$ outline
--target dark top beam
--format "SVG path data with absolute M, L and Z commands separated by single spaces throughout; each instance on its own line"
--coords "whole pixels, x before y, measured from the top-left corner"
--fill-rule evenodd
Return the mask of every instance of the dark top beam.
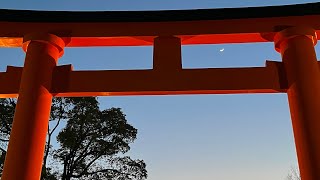
M 0 10 L 0 47 L 21 47 L 23 37 L 28 34 L 33 33 L 51 33 L 61 37 L 65 37 L 68 43 L 65 45 L 69 47 L 104 46 L 139 46 L 152 45 L 155 37 L 162 36 L 175 36 L 181 38 L 181 45 L 196 44 L 242 43 L 264 42 L 273 41 L 273 37 L 275 33 L 289 26 L 307 26 L 316 30 L 319 35 L 320 31 L 320 3 L 302 4 L 278 6 L 240 8 L 209 9 L 191 10 L 142 11 L 111 11 L 91 12 L 45 11 L 17 10 Z
M 161 22 L 186 21 L 216 20 L 240 19 L 257 18 L 284 17 L 293 16 L 320 15 L 320 3 L 309 3 L 305 4 L 288 5 L 276 6 L 255 7 L 235 8 L 207 9 L 183 10 L 173 10 L 151 11 L 97 11 L 93 12 L 87 11 L 88 12 L 66 11 L 46 11 L 24 10 L 14 10 L 0 9 L 0 21 L 7 22 L 43 22 L 47 23 L 51 22 L 58 23 L 83 22 Z

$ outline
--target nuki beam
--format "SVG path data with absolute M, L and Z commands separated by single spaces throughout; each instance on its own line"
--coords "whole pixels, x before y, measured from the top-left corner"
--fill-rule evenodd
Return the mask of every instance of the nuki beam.
M 50 91 L 55 97 L 74 96 L 111 96 L 134 95 L 167 95 L 190 94 L 226 94 L 249 93 L 273 93 L 286 92 L 287 86 L 281 62 L 274 62 L 268 61 L 266 67 L 238 68 L 219 68 L 197 69 L 183 69 L 171 72 L 151 70 L 104 70 L 98 71 L 72 71 L 72 65 L 60 66 L 54 68 L 52 84 Z M 20 79 L 19 74 L 21 74 L 23 68 L 19 67 L 8 67 L 7 72 L 0 73 L 0 83 L 7 86 L 0 89 L 0 97 L 4 98 L 11 97 L 17 97 L 19 88 Z

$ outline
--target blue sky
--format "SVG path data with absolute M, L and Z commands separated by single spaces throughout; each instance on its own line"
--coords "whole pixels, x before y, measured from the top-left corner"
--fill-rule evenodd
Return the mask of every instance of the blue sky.
M 150 180 L 162 180 L 166 179 L 175 180 L 210 180 L 214 179 L 225 180 L 269 180 L 284 179 L 291 166 L 296 166 L 296 158 L 286 94 L 244 94 L 242 95 L 197 95 L 175 96 L 142 96 L 120 97 L 100 97 L 101 107 L 106 108 L 114 106 L 122 108 L 131 124 L 138 128 L 138 139 L 133 145 L 130 154 L 136 158 L 144 159 L 147 163 Z M 255 6 L 301 3 L 314 1 L 292 0 L 270 0 L 266 1 L 254 0 L 150 0 L 104 0 L 73 0 L 65 1 L 61 0 L 49 1 L 32 0 L 26 1 L 10 0 L 12 1 L 0 1 L 0 8 L 17 9 L 66 10 L 142 10 L 175 9 L 209 8 Z M 258 43 L 254 44 L 231 44 L 186 46 L 182 47 L 183 55 L 183 68 L 214 67 L 237 67 L 264 66 L 265 60 L 280 60 L 280 56 L 275 51 L 272 43 Z M 152 67 L 152 47 L 106 47 L 92 48 L 67 48 L 63 57 L 59 60 L 59 64 L 73 64 L 75 70 L 112 69 L 140 69 Z M 19 48 L 12 49 L 0 48 L 0 71 L 4 71 L 7 65 L 22 66 L 25 53 Z M 225 51 L 220 52 L 223 47 Z

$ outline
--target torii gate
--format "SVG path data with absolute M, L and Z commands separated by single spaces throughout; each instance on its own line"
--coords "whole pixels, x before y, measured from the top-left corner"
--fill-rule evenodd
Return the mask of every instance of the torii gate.
M 320 180 L 320 73 L 314 47 L 317 42 L 317 35 L 320 31 L 320 2 L 296 5 L 243 8 L 191 10 L 116 12 L 67 12 L 12 10 L 0 10 L 0 47 L 23 47 L 26 53 L 25 63 L 24 67 L 8 67 L 6 72 L 0 73 L 0 98 L 19 96 L 6 158 L 2 180 L 35 180 L 40 178 L 48 122 L 52 97 L 81 96 L 149 95 L 190 94 L 270 93 L 287 93 L 288 95 L 298 159 L 302 180 Z M 266 67 L 236 68 L 181 69 L 181 45 L 196 44 L 245 43 L 251 42 L 274 42 L 275 48 L 282 56 L 282 62 L 267 62 Z M 58 58 L 62 56 L 65 47 L 110 46 L 154 46 L 153 70 L 127 70 L 73 71 L 71 65 L 57 66 Z

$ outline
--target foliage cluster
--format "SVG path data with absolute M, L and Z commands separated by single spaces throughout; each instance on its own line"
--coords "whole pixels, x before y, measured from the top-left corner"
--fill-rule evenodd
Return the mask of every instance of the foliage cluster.
M 125 154 L 130 150 L 130 144 L 133 143 L 137 135 L 137 130 L 127 122 L 126 117 L 120 108 L 113 108 L 102 110 L 99 109 L 99 104 L 96 97 L 83 97 L 79 98 L 54 98 L 51 109 L 50 120 L 47 136 L 47 140 L 43 162 L 42 175 L 41 180 L 55 180 L 60 179 L 64 180 L 79 179 L 89 179 L 96 180 L 100 179 L 113 180 L 144 180 L 147 176 L 146 165 L 143 160 L 135 160 Z M 2 172 L 6 151 L 10 135 L 16 102 L 16 99 L 0 99 L 0 172 Z M 52 145 L 55 139 L 59 145 Z

